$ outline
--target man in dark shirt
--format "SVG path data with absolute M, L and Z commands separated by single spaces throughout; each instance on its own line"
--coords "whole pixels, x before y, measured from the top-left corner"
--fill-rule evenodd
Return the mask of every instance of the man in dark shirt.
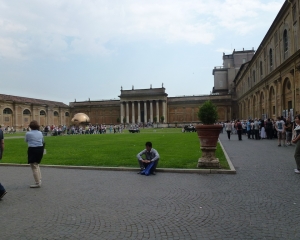
M 152 168 L 150 172 L 151 174 L 155 175 L 155 171 L 160 157 L 157 151 L 153 148 L 152 147 L 152 143 L 150 142 L 146 142 L 146 149 L 137 154 L 137 157 L 141 171 L 137 173 L 141 173 L 151 162 L 154 162 L 154 166 Z M 143 156 L 144 154 L 144 158 Z
M 3 131 L 1 129 L 1 124 L 0 127 L 0 159 L 1 161 L 4 149 L 4 140 Z M 0 200 L 2 199 L 7 192 L 6 191 L 2 184 L 0 182 Z

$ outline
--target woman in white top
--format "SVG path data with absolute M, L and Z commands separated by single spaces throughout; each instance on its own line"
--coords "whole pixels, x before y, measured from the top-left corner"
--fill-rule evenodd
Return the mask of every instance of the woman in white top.
M 39 165 L 42 159 L 44 151 L 44 141 L 42 133 L 39 130 L 40 127 L 37 121 L 34 120 L 30 122 L 29 126 L 31 130 L 31 131 L 27 132 L 25 136 L 25 140 L 28 144 L 28 164 L 30 164 L 33 174 L 35 180 L 35 184 L 29 186 L 32 188 L 37 188 L 41 187 L 41 174 L 40 170 Z

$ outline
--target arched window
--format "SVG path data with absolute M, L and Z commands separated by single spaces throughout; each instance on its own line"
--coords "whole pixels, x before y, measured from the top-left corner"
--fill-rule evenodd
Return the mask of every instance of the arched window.
M 284 52 L 287 52 L 288 50 L 288 36 L 287 31 L 285 28 L 283 35 L 283 46 Z
M 12 114 L 12 110 L 10 108 L 6 108 L 3 110 L 3 114 Z
M 30 115 L 32 113 L 27 109 L 26 108 L 23 112 L 24 115 Z
M 271 48 L 270 47 L 269 56 L 270 64 L 270 68 L 272 68 L 273 64 L 273 53 Z
M 59 116 L 58 112 L 56 111 L 54 111 L 54 116 Z
M 69 112 L 66 112 L 65 115 L 67 117 L 69 117 Z
M 255 70 L 253 70 L 253 81 L 255 84 Z
M 40 114 L 42 116 L 46 115 L 46 113 L 43 109 L 42 111 L 41 109 Z

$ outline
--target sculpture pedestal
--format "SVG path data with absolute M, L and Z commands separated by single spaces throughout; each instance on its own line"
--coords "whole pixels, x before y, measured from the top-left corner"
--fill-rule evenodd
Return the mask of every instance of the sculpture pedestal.
M 220 168 L 220 165 L 219 160 L 215 155 L 216 147 L 200 147 L 200 148 L 202 151 L 202 156 L 203 157 L 199 158 L 197 167 L 203 167 L 216 168 Z

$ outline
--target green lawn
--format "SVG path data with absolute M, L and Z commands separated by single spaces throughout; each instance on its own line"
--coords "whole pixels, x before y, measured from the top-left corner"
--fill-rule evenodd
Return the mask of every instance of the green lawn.
M 5 139 L 7 136 L 8 138 L 13 137 L 25 136 L 26 132 L 17 132 L 12 134 L 8 133 L 5 133 L 4 135 Z
M 182 133 L 180 129 L 173 128 L 171 129 L 141 129 L 141 133 L 130 134 L 127 129 L 121 134 L 72 135 L 53 137 L 45 137 L 47 153 L 42 160 L 42 164 L 57 165 L 94 166 L 121 167 L 139 167 L 135 156 L 143 149 L 146 141 L 151 141 L 154 147 L 160 154 L 159 168 L 178 168 L 197 169 L 197 162 L 201 155 L 200 144 L 196 133 Z M 26 164 L 27 160 L 26 156 L 27 150 L 27 145 L 22 138 L 10 138 L 10 135 L 5 135 L 5 151 L 1 163 L 17 163 Z M 222 168 L 229 169 L 229 167 L 221 147 L 218 145 L 216 154 L 220 161 Z

